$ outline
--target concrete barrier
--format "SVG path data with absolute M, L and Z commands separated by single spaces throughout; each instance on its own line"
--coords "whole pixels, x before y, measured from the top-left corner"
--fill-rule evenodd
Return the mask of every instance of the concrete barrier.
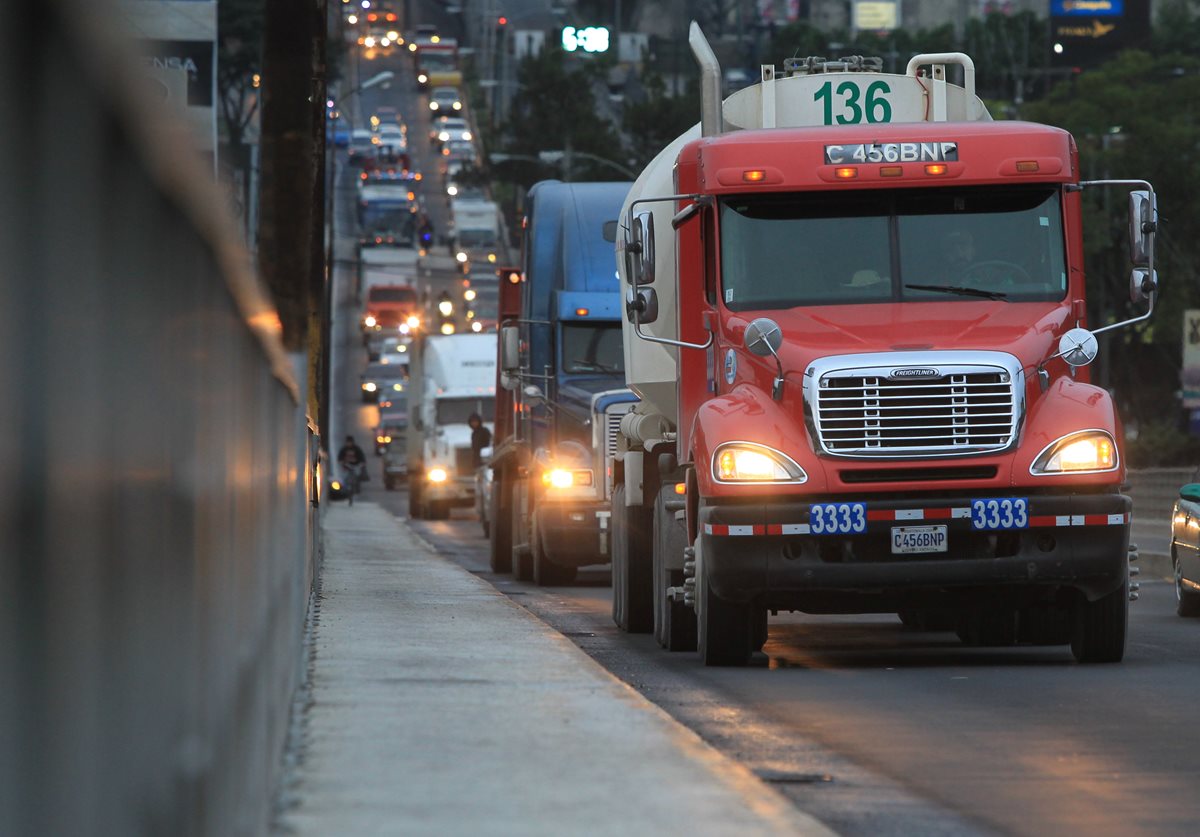
M 89 4 L 58 0 L 15 7 L 0 35 L 0 66 L 13 82 L 0 130 L 0 254 L 0 597 L 0 835 L 258 835 L 266 832 L 314 570 L 313 443 L 290 358 L 277 344 L 278 321 L 253 276 L 222 196 L 184 138 L 148 123 L 128 93 L 131 78 L 105 38 L 78 26 Z

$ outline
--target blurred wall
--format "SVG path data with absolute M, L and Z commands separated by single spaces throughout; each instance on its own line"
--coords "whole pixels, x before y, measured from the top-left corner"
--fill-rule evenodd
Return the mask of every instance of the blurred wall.
M 104 35 L 86 22 L 104 3 L 58 1 L 7 7 L 0 48 L 8 99 L 0 130 L 0 714 L 0 835 L 232 835 L 265 833 L 292 694 L 299 675 L 304 620 L 314 572 L 313 444 L 293 370 L 298 364 L 278 347 L 278 320 L 256 281 L 211 173 L 182 137 L 129 94 L 139 83 Z

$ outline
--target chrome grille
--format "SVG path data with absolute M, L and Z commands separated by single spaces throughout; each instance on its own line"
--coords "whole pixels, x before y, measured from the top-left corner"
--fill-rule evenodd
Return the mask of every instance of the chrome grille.
M 607 462 L 611 460 L 616 450 L 617 441 L 621 420 L 631 405 L 627 403 L 622 403 L 611 406 L 605 414 L 605 429 L 603 459 Z
M 835 370 L 822 374 L 816 392 L 816 424 L 821 447 L 830 454 L 872 457 L 988 452 L 1006 448 L 1014 439 L 1018 418 L 1017 401 L 1011 374 L 991 366 L 975 370 L 959 367 L 946 374 L 917 379 L 909 378 L 893 379 L 869 370 Z

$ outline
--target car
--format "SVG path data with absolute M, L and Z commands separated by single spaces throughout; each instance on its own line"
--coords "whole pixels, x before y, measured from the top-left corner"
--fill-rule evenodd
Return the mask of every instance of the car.
M 373 132 L 367 129 L 356 129 L 351 132 L 349 143 L 348 158 L 350 162 L 359 162 L 374 153 L 375 146 L 374 141 L 375 137 Z
M 407 147 L 406 133 L 402 126 L 392 123 L 382 123 L 376 131 L 382 144 L 398 144 Z
M 391 358 L 390 362 L 408 363 L 409 347 L 413 339 L 408 336 L 389 336 L 384 338 L 379 346 L 379 353 L 381 357 Z
M 407 419 L 402 421 L 392 414 L 386 422 L 381 419 L 380 424 L 375 427 L 375 447 L 376 455 L 382 455 L 398 440 L 402 438 L 407 430 Z
M 1182 485 L 1172 513 L 1172 527 L 1170 553 L 1172 561 L 1176 599 L 1176 613 L 1182 617 L 1200 617 L 1200 482 Z
M 430 142 L 436 146 L 451 140 L 464 140 L 469 141 L 474 138 L 465 119 L 457 116 L 442 116 L 434 120 L 430 132 Z
M 443 155 L 451 160 L 474 161 L 476 158 L 476 150 L 473 142 L 462 140 L 451 140 L 444 145 L 442 152 Z
M 377 402 L 385 386 L 389 386 L 397 377 L 395 368 L 391 368 L 386 364 L 376 362 L 368 365 L 366 369 L 360 376 L 360 389 L 362 401 L 366 403 L 373 403 Z
M 445 113 L 462 111 L 463 106 L 459 91 L 453 87 L 435 87 L 430 94 L 429 107 L 431 111 Z

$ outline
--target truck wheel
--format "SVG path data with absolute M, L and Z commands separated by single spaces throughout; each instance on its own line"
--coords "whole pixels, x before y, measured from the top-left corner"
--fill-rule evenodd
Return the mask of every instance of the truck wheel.
M 731 603 L 721 599 L 714 594 L 704 578 L 706 572 L 701 558 L 697 567 L 698 647 L 702 661 L 707 666 L 746 666 L 758 642 L 755 609 L 752 605 Z
M 495 524 L 491 527 L 489 549 L 489 566 L 494 573 L 509 573 L 512 567 L 511 508 L 511 487 L 502 469 L 496 473 L 490 503 L 489 517 Z
M 1081 663 L 1107 663 L 1120 662 L 1123 658 L 1126 636 L 1129 598 L 1128 583 L 1127 579 L 1118 589 L 1093 602 L 1081 599 L 1076 606 L 1074 627 L 1071 639 L 1071 649 L 1076 660 Z
M 666 509 L 663 501 L 665 495 L 661 490 L 654 511 L 653 564 L 653 579 L 654 635 L 660 646 L 669 651 L 695 651 L 697 646 L 697 627 L 695 611 L 680 601 L 673 601 L 668 598 L 668 588 L 683 586 L 683 571 L 666 568 L 667 557 L 677 548 L 681 553 L 687 542 L 686 525 L 675 519 L 674 514 Z
M 614 489 L 612 496 L 612 540 L 611 544 L 612 560 L 613 620 L 618 627 L 629 633 L 648 633 L 654 629 L 653 594 L 653 577 L 651 560 L 652 544 L 648 541 L 651 522 L 642 508 L 630 508 L 625 505 L 625 485 L 619 484 Z
M 1178 616 L 1188 618 L 1200 616 L 1200 595 L 1190 591 L 1184 586 L 1182 564 L 1177 553 L 1173 547 L 1172 556 L 1175 593 L 1177 602 L 1176 612 Z
M 559 586 L 572 583 L 577 575 L 577 567 L 565 567 L 551 562 L 546 554 L 537 531 L 536 520 L 531 527 L 532 574 L 534 583 L 539 587 L 550 586 Z
M 409 486 L 408 509 L 408 514 L 411 519 L 421 519 L 421 513 L 420 483 L 415 481 L 411 481 Z

